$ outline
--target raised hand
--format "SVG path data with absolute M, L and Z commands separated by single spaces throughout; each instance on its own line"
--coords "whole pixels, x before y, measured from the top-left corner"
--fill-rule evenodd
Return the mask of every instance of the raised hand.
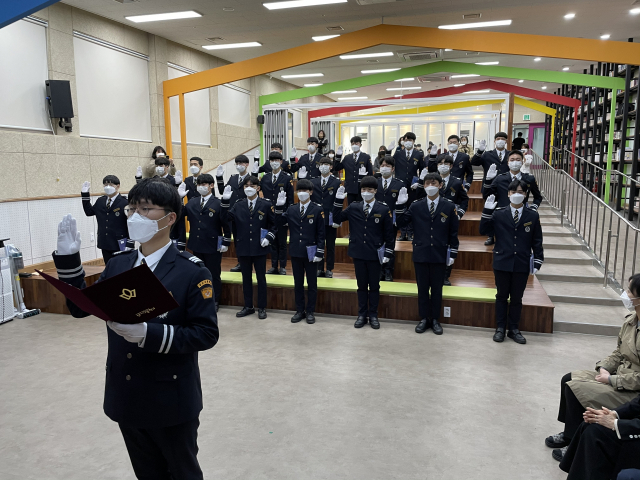
M 259 160 L 260 158 L 260 150 L 258 147 L 254 152 L 254 160 Z
M 307 177 L 308 173 L 305 166 L 302 166 L 298 172 L 298 177 L 299 179 L 303 179 Z
M 77 231 L 77 224 L 75 218 L 73 218 L 71 214 L 67 214 L 58 225 L 58 229 L 57 246 L 56 251 L 57 255 L 71 255 L 79 252 L 81 245 L 81 237 L 80 232 Z
M 426 176 L 428 172 L 428 170 L 429 169 L 425 168 L 421 171 L 419 179 L 423 181 Z
M 339 146 L 336 152 L 337 157 L 338 156 L 342 156 L 343 154 L 343 147 L 341 146 Z
M 140 166 L 138 166 L 136 172 L 136 178 L 141 178 L 142 176 L 142 167 Z
M 387 147 L 387 150 L 390 152 L 395 148 L 397 144 L 397 140 L 393 140 Z
M 478 148 L 478 152 L 481 153 L 485 151 L 486 149 L 486 140 L 481 140 Z
M 435 145 L 433 145 L 430 151 L 430 155 L 432 156 L 436 156 L 437 155 L 438 147 Z
M 227 200 L 231 198 L 232 194 L 232 189 L 230 185 L 227 185 L 224 190 L 223 193 L 223 200 Z
M 224 174 L 224 167 L 221 165 L 219 165 L 216 170 L 216 177 L 222 177 Z
M 182 182 L 179 187 L 178 190 L 178 192 L 181 198 L 183 198 L 186 196 L 187 192 L 186 187 L 186 183 Z
M 497 168 L 495 164 L 492 164 L 487 172 L 486 178 L 487 180 L 491 180 L 495 178 L 497 175 Z
M 278 193 L 278 195 L 276 205 L 278 206 L 282 206 L 286 204 L 286 192 L 282 191 Z
M 175 184 L 178 185 L 182 183 L 183 182 L 183 178 L 182 173 L 180 170 L 177 170 L 175 176 L 174 175 Z
M 338 189 L 336 193 L 336 199 L 340 200 L 344 200 L 346 193 L 345 187 L 341 185 Z
M 81 190 L 82 193 L 88 193 L 90 190 L 90 182 L 86 181 L 84 182 L 83 182 Z
M 254 161 L 252 171 L 253 174 L 258 174 L 259 172 L 259 161 L 255 160 L 257 161 Z
M 399 192 L 398 194 L 398 198 L 396 204 L 397 205 L 405 204 L 408 200 L 409 198 L 408 193 L 406 187 L 402 187 Z
M 367 174 L 367 170 L 365 166 L 361 166 L 359 169 L 359 173 L 358 171 L 359 176 L 366 176 Z
M 493 210 L 494 209 L 497 207 L 497 203 L 495 200 L 495 194 L 494 196 L 493 194 L 488 196 L 485 202 L 484 208 Z
M 297 156 L 297 151 L 295 147 L 293 147 L 291 151 L 290 159 L 291 158 L 296 158 Z

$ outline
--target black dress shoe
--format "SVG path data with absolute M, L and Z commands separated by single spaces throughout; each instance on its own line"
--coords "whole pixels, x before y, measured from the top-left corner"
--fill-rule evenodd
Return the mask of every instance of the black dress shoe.
M 494 332 L 493 341 L 496 342 L 503 342 L 505 337 L 505 332 L 504 328 L 497 328 L 495 334 Z
M 255 309 L 253 308 L 244 307 L 242 310 L 236 313 L 236 317 L 244 317 L 255 313 Z
M 451 286 L 451 283 L 448 277 L 445 277 L 443 284 L 445 286 Z
M 278 274 L 278 270 L 277 267 L 272 267 L 266 271 L 266 274 Z
M 286 275 L 286 269 L 284 268 L 280 268 L 278 273 L 281 275 Z
M 367 324 L 367 318 L 364 316 L 358 316 L 356 321 L 354 325 L 355 328 L 360 328 Z
M 570 440 L 564 436 L 564 431 L 557 434 L 550 436 L 545 439 L 545 445 L 550 448 L 557 449 L 562 448 L 570 444 Z
M 325 271 L 323 270 L 318 270 L 317 273 L 317 277 L 325 277 Z
M 409 234 L 407 238 L 407 240 L 412 242 L 414 239 L 414 234 Z
M 565 446 L 565 447 L 558 449 L 554 449 L 552 452 L 552 457 L 559 462 L 561 462 L 569 446 Z
M 325 273 L 325 277 L 328 278 L 333 278 L 333 274 L 331 270 L 326 270 Z
M 515 330 L 509 330 L 507 334 L 507 336 L 519 344 L 526 344 L 526 340 L 525 338 L 518 329 L 513 329 Z
M 301 321 L 302 319 L 306 318 L 306 314 L 307 313 L 298 311 L 291 318 L 291 323 L 297 323 Z
M 393 277 L 391 272 L 386 272 L 384 276 L 384 280 L 389 282 L 393 282 Z
M 315 322 L 315 317 L 312 311 L 306 315 L 306 322 L 309 324 L 314 324 Z
M 259 319 L 266 319 L 267 317 L 266 309 L 264 308 L 259 308 L 258 311 Z
M 407 239 L 407 235 L 403 234 L 402 233 L 398 239 L 398 241 L 406 241 Z
M 430 323 L 429 319 L 425 318 L 419 322 L 415 329 L 416 333 L 423 333 L 430 327 Z
M 489 246 L 495 244 L 494 237 L 488 237 L 486 241 L 485 240 L 484 245 Z
M 380 324 L 378 320 L 377 316 L 370 316 L 369 318 L 369 322 L 371 326 L 371 328 L 375 329 L 379 329 L 380 328 Z
M 230 269 L 231 272 L 239 272 L 241 271 L 241 267 L 239 262 L 238 264 Z
M 432 323 L 432 329 L 434 334 L 438 335 L 442 335 L 443 333 L 443 329 L 437 320 L 433 320 Z

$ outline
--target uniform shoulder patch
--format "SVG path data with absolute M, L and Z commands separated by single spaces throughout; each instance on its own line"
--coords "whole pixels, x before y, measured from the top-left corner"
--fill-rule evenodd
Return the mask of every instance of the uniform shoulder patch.
M 494 210 L 503 210 L 507 207 L 498 207 Z
M 444 197 L 441 196 L 440 198 L 445 200 L 450 203 L 453 203 L 451 199 Z
M 113 254 L 114 256 L 124 254 L 128 254 L 134 252 L 138 253 L 136 249 L 133 249 L 131 250 L 118 251 Z
M 181 252 L 179 253 L 179 257 L 185 260 L 187 260 L 199 266 L 200 267 L 204 267 L 205 265 L 203 261 L 198 257 L 191 254 L 191 253 L 184 251 L 186 252 Z

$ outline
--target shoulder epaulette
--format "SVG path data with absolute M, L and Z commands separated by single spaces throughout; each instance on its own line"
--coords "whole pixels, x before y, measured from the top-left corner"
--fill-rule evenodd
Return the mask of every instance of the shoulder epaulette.
M 113 256 L 120 255 L 120 254 L 124 254 L 128 253 L 137 252 L 137 250 L 133 249 L 129 249 L 131 250 L 118 251 L 113 253 Z
M 502 210 L 506 208 L 507 207 L 496 207 L 495 211 L 496 210 Z
M 440 195 L 440 199 L 443 200 L 444 200 L 450 203 L 453 203 L 453 201 L 445 197 L 441 196 Z
M 205 267 L 205 265 L 203 261 L 198 257 L 188 252 L 179 252 L 178 257 L 191 262 L 201 267 Z

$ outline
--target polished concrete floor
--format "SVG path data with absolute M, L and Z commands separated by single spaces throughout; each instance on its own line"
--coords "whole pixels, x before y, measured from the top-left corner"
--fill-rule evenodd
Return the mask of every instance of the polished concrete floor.
M 545 436 L 562 430 L 556 420 L 560 377 L 569 370 L 589 368 L 615 348 L 615 338 L 570 334 L 528 335 L 529 344 L 521 346 L 509 340 L 495 345 L 488 331 L 446 327 L 444 336 L 414 334 L 414 324 L 383 323 L 381 330 L 353 329 L 352 320 L 319 317 L 315 325 L 289 323 L 290 314 L 271 313 L 265 322 L 255 316 L 236 320 L 234 308 L 220 311 L 221 339 L 217 347 L 200 355 L 205 405 L 199 431 L 200 461 L 207 479 L 297 479 L 401 480 L 472 479 L 565 479 L 543 441 Z M 119 430 L 102 412 L 102 403 L 106 341 L 103 322 L 92 318 L 80 320 L 58 315 L 45 314 L 0 325 L 0 480 L 128 480 L 134 478 Z

